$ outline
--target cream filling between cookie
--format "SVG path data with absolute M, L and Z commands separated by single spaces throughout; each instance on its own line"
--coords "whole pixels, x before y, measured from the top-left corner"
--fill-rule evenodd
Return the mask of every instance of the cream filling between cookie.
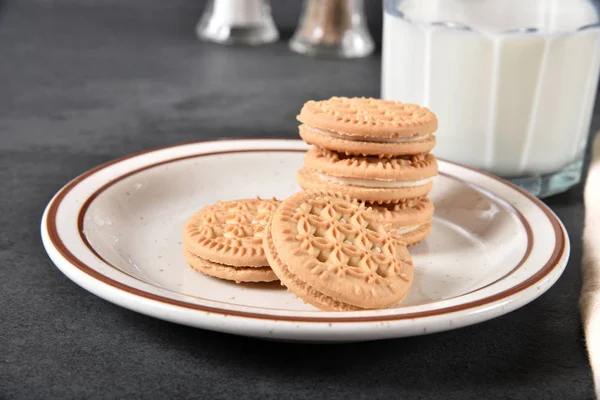
M 420 228 L 423 225 L 415 225 L 413 226 L 409 226 L 397 228 L 397 232 L 400 236 L 401 235 L 412 232 Z
M 413 187 L 425 185 L 433 181 L 434 177 L 419 180 L 409 181 L 392 181 L 372 180 L 352 178 L 342 177 L 336 177 L 317 172 L 318 177 L 322 180 L 343 185 L 358 186 L 372 188 L 394 188 Z
M 356 137 L 342 134 L 317 128 L 305 124 L 307 128 L 319 134 L 326 136 L 350 141 L 354 141 L 365 142 L 365 141 L 377 143 L 408 143 L 420 141 L 430 138 L 430 134 L 405 138 L 387 138 L 365 137 Z

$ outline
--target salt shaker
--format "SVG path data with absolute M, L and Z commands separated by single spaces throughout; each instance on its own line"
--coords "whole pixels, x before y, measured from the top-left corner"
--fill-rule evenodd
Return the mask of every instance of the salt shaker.
M 257 45 L 277 41 L 279 34 L 271 14 L 269 0 L 208 0 L 204 12 L 196 27 L 196 33 L 200 39 L 225 44 L 237 44 Z
M 299 53 L 318 56 L 333 56 L 345 58 L 355 58 L 368 56 L 374 49 L 374 43 L 367 26 L 363 0 L 305 0 L 303 10 L 299 24 L 289 44 L 291 49 Z

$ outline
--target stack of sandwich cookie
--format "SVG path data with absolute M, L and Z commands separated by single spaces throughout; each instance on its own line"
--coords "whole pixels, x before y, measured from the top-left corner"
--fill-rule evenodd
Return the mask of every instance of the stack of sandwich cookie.
M 265 252 L 269 263 L 283 285 L 306 302 L 320 309 L 330 311 L 351 311 L 392 307 L 404 299 L 413 281 L 413 264 L 405 244 L 388 224 L 382 222 L 376 212 L 355 200 L 343 195 L 329 192 L 303 191 L 284 200 L 272 217 L 264 237 Z
M 399 228 L 399 232 L 408 245 L 413 245 L 424 239 L 430 232 L 433 204 L 426 197 L 431 190 L 438 168 L 435 156 L 429 152 L 435 145 L 436 140 L 433 134 L 437 128 L 437 118 L 429 109 L 415 105 L 375 99 L 335 97 L 324 101 L 310 101 L 305 104 L 297 118 L 302 124 L 299 128 L 301 137 L 307 142 L 314 145 L 306 154 L 304 167 L 298 171 L 297 180 L 304 189 L 329 190 L 342 193 L 376 208 L 383 220 Z
M 207 275 L 222 279 L 238 282 L 263 282 L 276 281 L 277 277 L 269 266 L 263 248 L 263 238 L 268 221 L 281 202 L 274 199 L 268 200 L 254 199 L 223 202 L 205 207 L 193 215 L 184 225 L 182 240 L 184 257 L 191 267 Z

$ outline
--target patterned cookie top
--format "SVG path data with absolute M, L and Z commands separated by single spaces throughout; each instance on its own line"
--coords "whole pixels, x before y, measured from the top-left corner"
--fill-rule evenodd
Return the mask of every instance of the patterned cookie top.
M 235 266 L 268 266 L 262 245 L 264 230 L 270 218 L 280 203 L 277 199 L 268 200 L 258 199 L 219 202 L 214 205 L 207 206 L 192 216 L 186 223 L 183 230 L 183 244 L 186 249 L 200 257 L 213 262 Z
M 363 308 L 379 308 L 391 306 L 404 298 L 413 280 L 412 262 L 404 244 L 390 226 L 380 223 L 378 215 L 364 205 L 334 193 L 303 191 L 292 196 L 284 201 L 273 216 L 271 234 L 279 257 L 292 274 L 320 292 L 342 302 Z
M 296 118 L 301 122 L 316 128 L 353 136 L 360 136 L 390 138 L 402 138 L 426 135 L 435 132 L 437 128 L 437 118 L 433 112 L 426 108 L 418 105 L 370 98 L 355 98 L 333 97 L 328 100 L 320 101 L 307 101 Z
M 333 176 L 358 178 L 363 179 L 396 180 L 418 180 L 432 177 L 437 175 L 438 169 L 436 157 L 432 154 L 423 154 L 385 158 L 349 155 L 314 146 L 313 145 L 305 155 L 305 166 L 312 168 Z

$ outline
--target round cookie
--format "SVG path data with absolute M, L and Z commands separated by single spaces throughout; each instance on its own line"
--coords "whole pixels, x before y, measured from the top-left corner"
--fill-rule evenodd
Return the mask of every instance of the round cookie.
M 284 200 L 271 219 L 265 235 L 265 253 L 274 272 L 285 286 L 305 301 L 323 310 L 340 311 L 385 308 L 393 306 L 404 299 L 413 281 L 413 265 L 406 247 L 389 225 L 381 223 L 377 214 L 363 204 L 351 200 L 346 196 L 330 192 L 302 191 Z
M 392 227 L 396 229 L 402 240 L 406 242 L 408 246 L 412 246 L 423 240 L 431 231 L 431 222 L 434 212 L 434 206 L 432 201 L 427 198 L 420 198 L 418 199 L 413 199 L 394 204 L 377 206 L 372 206 L 373 210 L 377 211 L 381 220 L 385 223 L 390 223 Z
M 314 170 L 320 179 L 337 184 L 382 189 L 407 188 L 423 186 L 433 181 L 438 172 L 437 160 L 433 154 L 424 154 L 405 156 L 399 156 L 392 158 L 383 158 L 364 156 L 353 156 L 313 146 L 305 154 L 305 166 Z
M 202 259 L 188 250 L 184 250 L 184 256 L 189 265 L 197 271 L 207 275 L 226 280 L 234 281 L 238 283 L 243 282 L 267 282 L 279 280 L 270 267 L 234 267 L 216 263 Z
M 309 190 L 332 191 L 340 193 L 365 202 L 381 204 L 397 203 L 403 200 L 422 197 L 426 196 L 431 190 L 433 186 L 433 181 L 428 180 L 422 184 L 417 186 L 395 187 L 382 187 L 385 183 L 373 181 L 348 178 L 342 179 L 322 174 L 318 171 L 307 167 L 302 167 L 297 173 L 297 181 L 302 188 Z M 367 183 L 377 187 L 371 187 L 363 186 Z
M 266 224 L 280 202 L 274 199 L 268 200 L 256 199 L 228 201 L 205 207 L 193 215 L 186 223 L 183 230 L 182 241 L 184 248 L 203 259 L 217 263 L 231 266 L 248 267 L 257 267 L 268 266 L 262 245 L 262 238 Z
M 369 98 L 347 98 L 334 97 L 324 101 L 308 101 L 302 108 L 297 118 L 302 124 L 299 129 L 300 135 L 307 143 L 349 154 L 376 155 L 383 157 L 417 154 L 429 152 L 435 145 L 436 139 L 433 134 L 438 126 L 437 117 L 427 108 L 412 104 Z
M 350 137 L 330 131 L 326 131 L 303 124 L 299 126 L 299 135 L 306 143 L 341 152 L 350 155 L 375 155 L 381 157 L 392 157 L 398 155 L 408 155 L 426 153 L 430 151 L 435 147 L 436 141 L 436 137 L 432 134 L 421 140 L 408 141 L 404 143 L 396 143 L 365 141 L 361 139 Z

